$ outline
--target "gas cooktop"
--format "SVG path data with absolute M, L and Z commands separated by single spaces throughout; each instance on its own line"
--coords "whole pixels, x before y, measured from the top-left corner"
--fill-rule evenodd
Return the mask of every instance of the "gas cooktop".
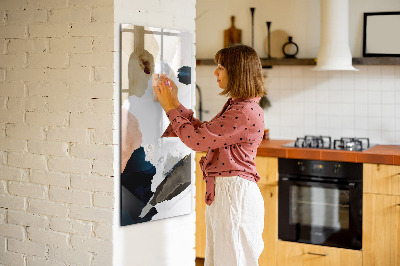
M 330 149 L 338 150 L 355 151 L 363 151 L 370 148 L 375 145 L 370 145 L 369 138 L 343 137 L 339 139 L 332 141 L 330 136 L 317 136 L 307 135 L 303 137 L 298 137 L 295 142 L 289 143 L 282 146 L 288 147 L 305 148 Z

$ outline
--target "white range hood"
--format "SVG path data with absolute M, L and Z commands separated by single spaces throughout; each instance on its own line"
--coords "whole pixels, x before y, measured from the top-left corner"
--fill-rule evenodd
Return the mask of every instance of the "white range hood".
M 317 64 L 314 70 L 319 71 L 342 70 L 359 71 L 352 66 L 352 57 L 349 46 L 349 13 L 348 0 L 321 0 L 321 31 L 320 46 L 317 60 Z

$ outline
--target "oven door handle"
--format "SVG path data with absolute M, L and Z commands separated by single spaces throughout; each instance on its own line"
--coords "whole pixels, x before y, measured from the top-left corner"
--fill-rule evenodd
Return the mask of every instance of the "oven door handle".
M 293 178 L 283 177 L 279 179 L 284 182 L 288 182 L 294 185 L 313 186 L 318 187 L 339 188 L 349 189 L 353 189 L 357 186 L 355 182 L 347 182 L 327 181 L 323 181 L 307 180 L 295 178 Z

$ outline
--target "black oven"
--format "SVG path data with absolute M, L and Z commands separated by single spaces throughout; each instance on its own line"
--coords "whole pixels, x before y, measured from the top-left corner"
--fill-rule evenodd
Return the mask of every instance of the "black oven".
M 278 238 L 282 240 L 328 246 L 360 250 L 362 246 L 362 177 L 363 173 L 362 164 L 355 163 L 309 160 L 287 159 L 279 158 L 278 163 L 279 180 L 278 209 Z

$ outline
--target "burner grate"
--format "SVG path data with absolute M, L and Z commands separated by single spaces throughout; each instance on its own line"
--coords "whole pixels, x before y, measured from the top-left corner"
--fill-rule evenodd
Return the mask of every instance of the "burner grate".
M 294 145 L 295 147 L 312 148 L 317 148 L 330 149 L 331 147 L 331 137 L 327 136 L 317 136 L 307 135 L 303 138 L 297 138 L 295 143 Z
M 342 138 L 338 140 L 334 140 L 334 144 L 332 148 L 341 150 L 358 151 L 362 151 L 369 148 L 370 147 L 370 143 L 368 138 Z

